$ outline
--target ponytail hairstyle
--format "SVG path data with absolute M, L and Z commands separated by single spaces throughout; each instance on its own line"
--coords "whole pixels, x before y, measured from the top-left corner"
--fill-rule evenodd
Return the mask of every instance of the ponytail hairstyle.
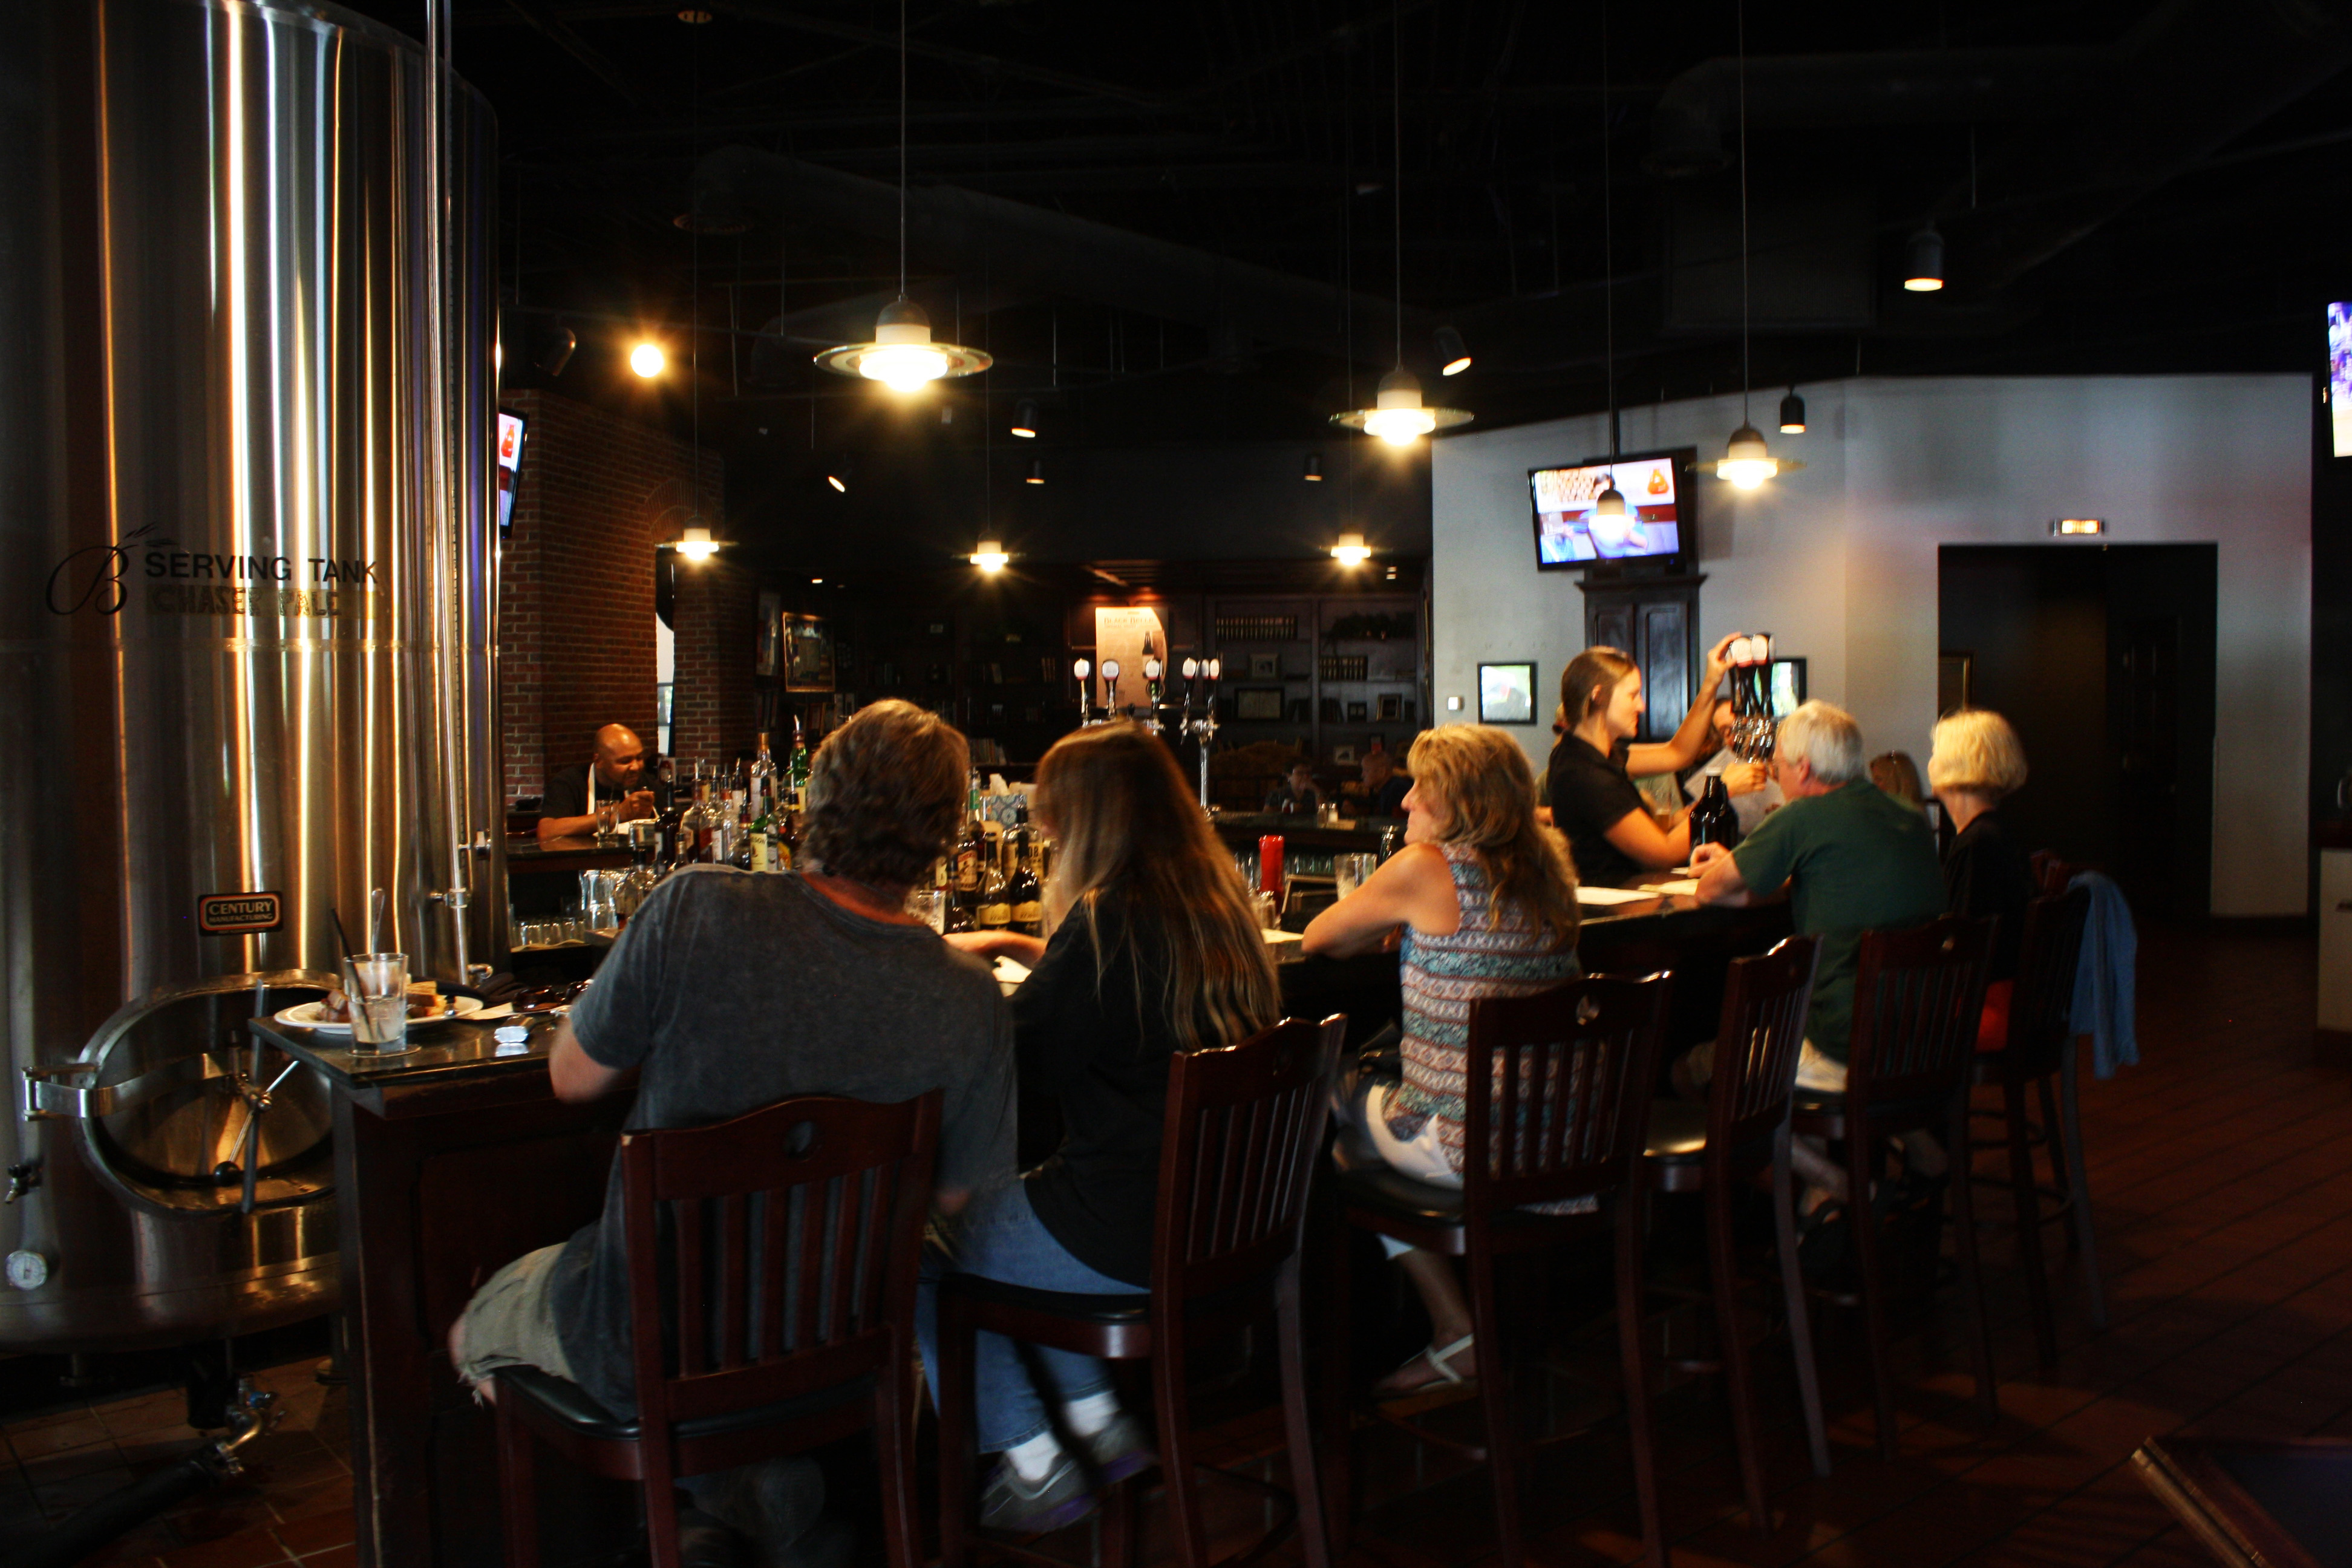
M 1416 791 L 1430 798 L 1444 818 L 1442 842 L 1465 844 L 1476 852 L 1494 887 L 1489 907 L 1490 924 L 1499 924 L 1507 904 L 1551 935 L 1557 947 L 1572 947 L 1579 932 L 1579 913 L 1573 868 L 1558 838 L 1540 828 L 1536 816 L 1538 793 L 1530 763 L 1517 742 L 1499 728 L 1479 725 L 1450 725 L 1424 731 L 1413 742 L 1408 759 Z
M 1638 668 L 1629 656 L 1612 647 L 1596 646 L 1580 652 L 1564 669 L 1560 688 L 1560 704 L 1569 734 L 1573 734 L 1581 727 L 1592 710 L 1595 691 L 1613 692 L 1615 686 Z
M 1087 921 L 1097 957 L 1097 983 L 1111 962 L 1137 963 L 1136 944 L 1151 943 L 1166 957 L 1166 990 L 1157 1001 L 1186 1052 L 1235 1043 L 1278 1020 L 1281 1004 L 1274 966 L 1236 864 L 1219 841 L 1163 742 L 1134 723 L 1123 721 L 1079 730 L 1056 742 L 1041 759 L 1036 774 L 1037 811 L 1055 833 L 1058 855 L 1045 903 L 1053 928 L 1073 918 Z M 1129 952 L 1104 952 L 1098 914 L 1108 905 L 1127 915 Z

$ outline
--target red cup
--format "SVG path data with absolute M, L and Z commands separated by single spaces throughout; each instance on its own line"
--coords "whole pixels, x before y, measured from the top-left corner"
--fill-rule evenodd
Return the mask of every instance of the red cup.
M 1259 841 L 1260 880 L 1259 890 L 1279 894 L 1283 889 L 1285 840 L 1281 835 L 1265 835 Z

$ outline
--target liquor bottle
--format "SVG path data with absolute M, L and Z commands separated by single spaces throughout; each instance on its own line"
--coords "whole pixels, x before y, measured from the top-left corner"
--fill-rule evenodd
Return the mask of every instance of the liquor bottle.
M 709 798 L 710 783 L 697 772 L 692 803 L 682 815 L 679 825 L 679 852 L 682 864 L 708 864 L 711 862 L 717 833 L 716 814 Z
M 796 802 L 804 795 L 810 774 L 811 760 L 799 717 L 794 717 L 794 744 L 788 762 L 788 785 Z
M 1024 830 L 1019 837 L 1017 866 L 1008 884 L 1007 894 L 1010 904 L 1010 925 L 1012 930 L 1024 935 L 1042 938 L 1045 934 L 1042 887 L 1034 865 L 1032 841 Z
M 722 811 L 723 838 L 723 862 L 746 872 L 751 869 L 750 817 L 746 792 L 730 789 Z
M 982 820 L 979 775 L 976 768 L 971 774 L 964 830 L 952 853 L 951 900 L 965 907 L 968 912 L 976 910 L 982 889 L 988 847 Z
M 658 867 L 665 873 L 686 860 L 684 850 L 688 846 L 682 829 L 688 801 L 673 782 L 658 815 Z
M 1690 846 L 1693 852 L 1702 844 L 1715 844 L 1727 849 L 1737 846 L 1741 836 L 1736 811 L 1732 805 L 1721 773 L 1707 775 L 1699 799 L 1693 807 L 1690 816 Z
M 1000 865 L 994 859 L 989 859 L 983 869 L 982 891 L 974 913 L 975 928 L 984 932 L 1003 931 L 1008 929 L 1012 917 L 1009 883 Z
M 768 815 L 774 797 L 777 772 L 771 752 L 769 732 L 762 731 L 758 734 L 757 751 L 749 769 L 748 781 L 751 815 L 755 822 Z
M 801 861 L 802 812 L 789 802 L 779 803 L 774 812 L 772 837 L 772 869 L 779 872 L 793 870 Z
M 775 870 L 773 837 L 776 805 L 771 778 L 768 791 L 761 798 L 752 820 L 749 835 L 749 869 L 755 874 L 764 874 Z M 766 757 L 764 740 L 762 735 L 761 759 Z

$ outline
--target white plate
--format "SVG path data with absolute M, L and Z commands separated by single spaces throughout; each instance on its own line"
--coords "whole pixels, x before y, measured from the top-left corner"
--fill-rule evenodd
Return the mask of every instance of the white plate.
M 323 1002 L 311 1002 L 287 1008 L 276 1015 L 273 1020 L 281 1025 L 311 1029 L 329 1035 L 348 1035 L 351 1031 L 350 1021 L 325 1021 L 320 1016 Z M 449 1013 L 429 1019 L 411 1019 L 410 1030 L 431 1026 L 455 1018 L 466 1017 L 482 1010 L 483 1004 L 474 997 L 459 995 L 450 998 L 451 1007 Z

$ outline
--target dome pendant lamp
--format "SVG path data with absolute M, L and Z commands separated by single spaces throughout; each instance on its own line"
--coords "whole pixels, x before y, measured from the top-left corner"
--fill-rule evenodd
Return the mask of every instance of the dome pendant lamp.
M 914 393 L 931 381 L 971 374 L 986 369 L 993 360 L 985 351 L 933 340 L 928 315 L 907 296 L 907 29 L 905 0 L 899 0 L 900 147 L 899 215 L 899 297 L 878 313 L 873 341 L 835 346 L 814 356 L 817 366 L 834 374 L 878 380 L 899 393 Z
M 1397 293 L 1395 367 L 1379 382 L 1374 407 L 1349 410 L 1332 416 L 1332 423 L 1377 437 L 1391 446 L 1406 447 L 1434 430 L 1467 423 L 1475 416 L 1466 410 L 1424 405 L 1419 381 L 1402 364 L 1403 315 L 1402 261 L 1402 150 L 1401 36 L 1397 5 L 1393 5 L 1391 16 L 1393 198 L 1393 251 Z M 1453 368 L 1467 368 L 1468 356 L 1465 349 L 1457 357 Z M 1459 348 L 1459 334 L 1455 332 L 1453 346 Z
M 1754 490 L 1768 479 L 1804 467 L 1801 461 L 1774 459 L 1748 413 L 1751 377 L 1750 340 L 1748 202 L 1745 102 L 1745 47 L 1744 0 L 1738 5 L 1738 161 L 1740 211 L 1740 258 L 1742 309 L 1742 423 L 1730 436 L 1724 457 L 1714 465 L 1717 477 L 1743 490 Z

